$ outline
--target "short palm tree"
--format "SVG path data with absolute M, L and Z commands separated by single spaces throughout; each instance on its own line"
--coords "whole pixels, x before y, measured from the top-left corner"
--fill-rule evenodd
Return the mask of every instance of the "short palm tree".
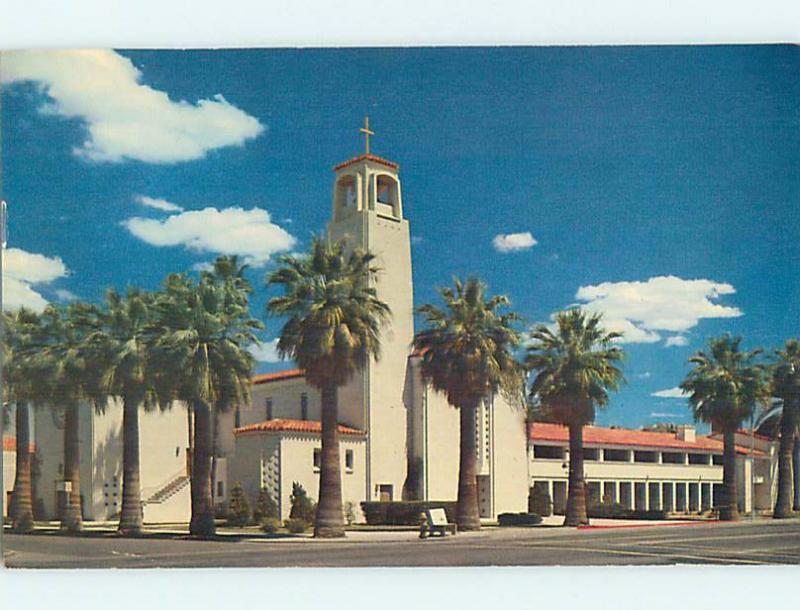
M 261 322 L 250 317 L 246 298 L 231 300 L 219 283 L 203 277 L 198 284 L 184 275 L 174 274 L 167 278 L 163 291 L 155 298 L 152 349 L 153 366 L 160 372 L 154 381 L 157 394 L 164 400 L 169 397 L 185 401 L 193 414 L 193 446 L 191 480 L 192 514 L 189 533 L 201 537 L 213 536 L 215 532 L 213 497 L 211 486 L 212 414 L 214 410 L 224 411 L 249 400 L 249 390 L 255 362 L 247 348 L 257 341 L 254 331 L 263 327 Z
M 305 373 L 307 382 L 321 392 L 321 455 L 319 496 L 314 532 L 315 537 L 342 537 L 344 533 L 338 429 L 338 389 L 368 364 L 369 358 L 380 358 L 380 332 L 390 315 L 389 307 L 379 299 L 374 285 L 380 270 L 374 266 L 374 255 L 357 248 L 350 251 L 344 241 L 331 242 L 321 237 L 314 237 L 309 254 L 301 256 L 288 255 L 281 258 L 279 268 L 268 276 L 268 285 L 282 287 L 284 295 L 271 298 L 266 309 L 269 315 L 288 318 L 280 334 L 277 349 L 282 358 L 292 358 Z
M 16 451 L 16 464 L 15 477 L 9 514 L 16 532 L 25 533 L 32 531 L 34 526 L 32 504 L 32 461 L 30 429 L 30 411 L 32 404 L 38 399 L 41 380 L 40 373 L 33 364 L 32 354 L 40 328 L 40 319 L 36 313 L 25 308 L 21 308 L 12 313 L 2 312 L 4 361 L 4 399 L 14 403 L 15 407 Z
M 756 362 L 761 350 L 745 351 L 741 349 L 742 337 L 722 336 L 709 340 L 707 352 L 699 351 L 688 360 L 694 367 L 679 387 L 689 395 L 689 405 L 696 420 L 711 424 L 713 430 L 721 431 L 723 438 L 723 495 L 719 506 L 721 520 L 735 520 L 739 519 L 736 471 L 736 456 L 735 435 L 742 423 L 753 415 L 757 404 L 764 404 L 769 398 L 769 382 L 764 367 Z
M 608 332 L 601 326 L 602 314 L 590 314 L 579 308 L 558 312 L 555 319 L 556 329 L 552 330 L 546 325 L 538 325 L 531 334 L 533 342 L 528 348 L 526 366 L 536 375 L 529 390 L 531 398 L 536 400 L 544 417 L 567 426 L 569 430 L 569 481 L 566 514 L 564 525 L 573 526 L 588 524 L 583 461 L 583 427 L 594 421 L 596 408 L 604 408 L 609 402 L 609 391 L 616 391 L 624 380 L 620 366 L 625 352 L 615 343 L 622 335 L 617 332 Z
M 106 292 L 106 306 L 100 317 L 101 327 L 86 337 L 89 364 L 98 372 L 100 379 L 99 391 L 107 398 L 118 397 L 122 400 L 123 415 L 122 438 L 123 445 L 122 468 L 122 505 L 118 529 L 121 535 L 136 536 L 142 532 L 142 513 L 140 479 L 139 413 L 142 408 L 152 408 L 155 404 L 151 371 L 152 367 L 149 363 L 148 331 L 151 323 L 150 309 L 153 299 L 152 295 L 132 287 L 124 297 L 111 288 Z
M 469 277 L 466 282 L 455 279 L 453 288 L 440 288 L 444 309 L 428 303 L 417 309 L 425 318 L 426 328 L 417 333 L 414 339 L 414 347 L 421 356 L 421 372 L 423 377 L 435 389 L 444 393 L 450 405 L 460 410 L 460 449 L 457 518 L 458 528 L 465 530 L 475 530 L 480 528 L 476 471 L 477 463 L 475 433 L 476 412 L 481 402 L 501 390 L 512 396 L 521 397 L 524 385 L 522 368 L 514 358 L 513 349 L 519 344 L 520 336 L 514 326 L 519 318 L 514 312 L 500 313 L 511 304 L 505 295 L 488 296 L 485 284 L 475 277 Z
M 98 393 L 99 379 L 94 368 L 88 366 L 85 338 L 99 327 L 98 309 L 89 304 L 74 302 L 66 310 L 49 305 L 42 314 L 43 330 L 35 364 L 46 371 L 46 378 L 41 385 L 47 396 L 46 401 L 50 408 L 64 412 L 64 441 L 63 480 L 69 487 L 65 492 L 65 500 L 61 515 L 61 530 L 69 532 L 79 532 L 83 527 L 82 517 L 80 471 L 80 414 L 86 403 L 93 403 L 95 409 L 102 410 L 105 406 Z
M 777 518 L 786 518 L 792 516 L 794 474 L 793 467 L 793 454 L 800 417 L 800 340 L 792 339 L 787 341 L 783 350 L 776 350 L 776 361 L 773 368 L 773 395 L 781 401 L 781 410 L 779 427 L 780 431 L 778 462 L 778 491 L 773 516 Z

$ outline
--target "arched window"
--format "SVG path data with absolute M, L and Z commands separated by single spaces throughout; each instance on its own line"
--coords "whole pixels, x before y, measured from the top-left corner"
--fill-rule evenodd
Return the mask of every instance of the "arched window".
M 338 180 L 336 186 L 336 206 L 337 215 L 346 214 L 352 211 L 357 210 L 359 206 L 358 197 L 357 180 L 355 175 L 345 175 Z
M 382 174 L 375 177 L 375 208 L 379 213 L 396 218 L 400 218 L 399 193 L 399 186 L 397 180 L 391 176 Z

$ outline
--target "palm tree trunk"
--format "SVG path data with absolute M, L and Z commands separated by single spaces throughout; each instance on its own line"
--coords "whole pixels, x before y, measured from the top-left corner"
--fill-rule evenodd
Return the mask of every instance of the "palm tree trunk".
M 569 447 L 570 451 L 569 472 L 568 495 L 564 526 L 576 526 L 589 524 L 586 505 L 586 494 L 584 476 L 583 441 L 583 424 L 570 424 L 569 429 Z
M 212 445 L 211 430 L 211 413 L 210 406 L 202 401 L 194 401 L 194 446 L 191 481 L 192 511 L 190 526 L 190 534 L 199 537 L 209 537 L 215 535 L 215 528 L 211 482 L 211 449 Z
M 143 517 L 142 512 L 140 480 L 139 414 L 140 404 L 137 400 L 125 398 L 123 402 L 123 462 L 122 507 L 118 530 L 120 534 L 127 536 L 136 536 L 141 534 Z
M 794 492 L 793 511 L 800 511 L 800 436 L 796 432 L 794 443 L 793 465 L 794 479 Z
M 64 445 L 64 481 L 71 485 L 71 489 L 67 493 L 65 506 L 61 518 L 61 530 L 72 532 L 82 531 L 81 493 L 80 476 L 80 451 L 79 404 L 68 404 L 65 410 Z
M 724 521 L 735 521 L 739 519 L 736 467 L 735 438 L 735 431 L 725 431 L 723 434 L 724 447 L 723 452 L 723 494 L 722 503 L 720 507 L 720 519 Z
M 319 494 L 314 531 L 314 537 L 332 538 L 345 536 L 342 502 L 340 460 L 338 430 L 338 388 L 331 383 L 321 389 L 321 456 Z
M 773 515 L 777 520 L 792 516 L 793 467 L 792 469 L 795 429 L 794 410 L 790 405 L 785 403 L 782 412 L 780 422 L 780 436 L 778 458 L 778 484 L 777 497 Z
M 29 426 L 30 410 L 29 405 L 23 402 L 17 402 L 16 407 L 15 423 L 16 427 L 16 465 L 15 478 L 10 509 L 10 514 L 13 524 L 14 532 L 25 533 L 32 531 L 34 527 L 32 507 L 32 474 L 31 470 L 32 458 L 30 447 L 30 430 Z
M 475 431 L 476 413 L 478 401 L 473 400 L 459 406 L 460 418 L 460 453 L 457 514 L 457 525 L 460 530 L 471 531 L 480 529 L 480 516 L 478 502 L 477 477 L 476 476 L 477 460 Z

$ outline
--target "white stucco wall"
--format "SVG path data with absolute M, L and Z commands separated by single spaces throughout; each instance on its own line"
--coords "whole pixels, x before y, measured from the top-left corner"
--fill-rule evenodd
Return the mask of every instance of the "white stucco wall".
M 492 410 L 494 431 L 492 440 L 493 454 L 492 474 L 493 484 L 493 518 L 504 512 L 527 512 L 528 486 L 527 441 L 526 411 L 524 405 L 514 405 L 498 394 L 494 397 Z
M 319 494 L 319 473 L 313 466 L 313 457 L 314 449 L 321 449 L 321 438 L 316 435 L 293 435 L 282 437 L 280 446 L 281 500 L 280 504 L 281 518 L 288 518 L 290 509 L 290 497 L 293 480 L 301 483 L 311 498 L 317 501 Z M 340 463 L 342 482 L 342 503 L 352 502 L 355 506 L 355 511 L 358 522 L 364 520 L 359 505 L 364 499 L 364 481 L 366 461 L 365 444 L 363 439 L 356 440 L 352 437 L 340 435 Z M 348 449 L 353 451 L 354 462 L 352 472 L 345 469 L 345 453 Z

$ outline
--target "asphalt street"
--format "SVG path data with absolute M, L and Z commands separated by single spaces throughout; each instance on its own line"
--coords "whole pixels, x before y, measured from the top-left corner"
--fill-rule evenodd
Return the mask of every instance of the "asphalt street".
M 308 567 L 417 566 L 466 566 L 523 565 L 541 566 L 711 564 L 765 565 L 776 564 L 800 564 L 800 519 L 788 521 L 761 520 L 754 522 L 693 524 L 688 526 L 658 526 L 581 530 L 558 528 L 491 528 L 441 539 L 418 540 L 412 531 L 388 537 L 376 533 L 358 532 L 344 540 L 328 541 L 304 538 L 256 539 L 230 537 L 206 541 L 194 540 L 178 535 L 156 534 L 137 539 L 124 539 L 111 534 L 94 533 L 76 538 L 47 532 L 24 536 L 5 533 L 3 543 L 3 559 L 9 568 L 74 568 L 237 567 L 298 566 Z

